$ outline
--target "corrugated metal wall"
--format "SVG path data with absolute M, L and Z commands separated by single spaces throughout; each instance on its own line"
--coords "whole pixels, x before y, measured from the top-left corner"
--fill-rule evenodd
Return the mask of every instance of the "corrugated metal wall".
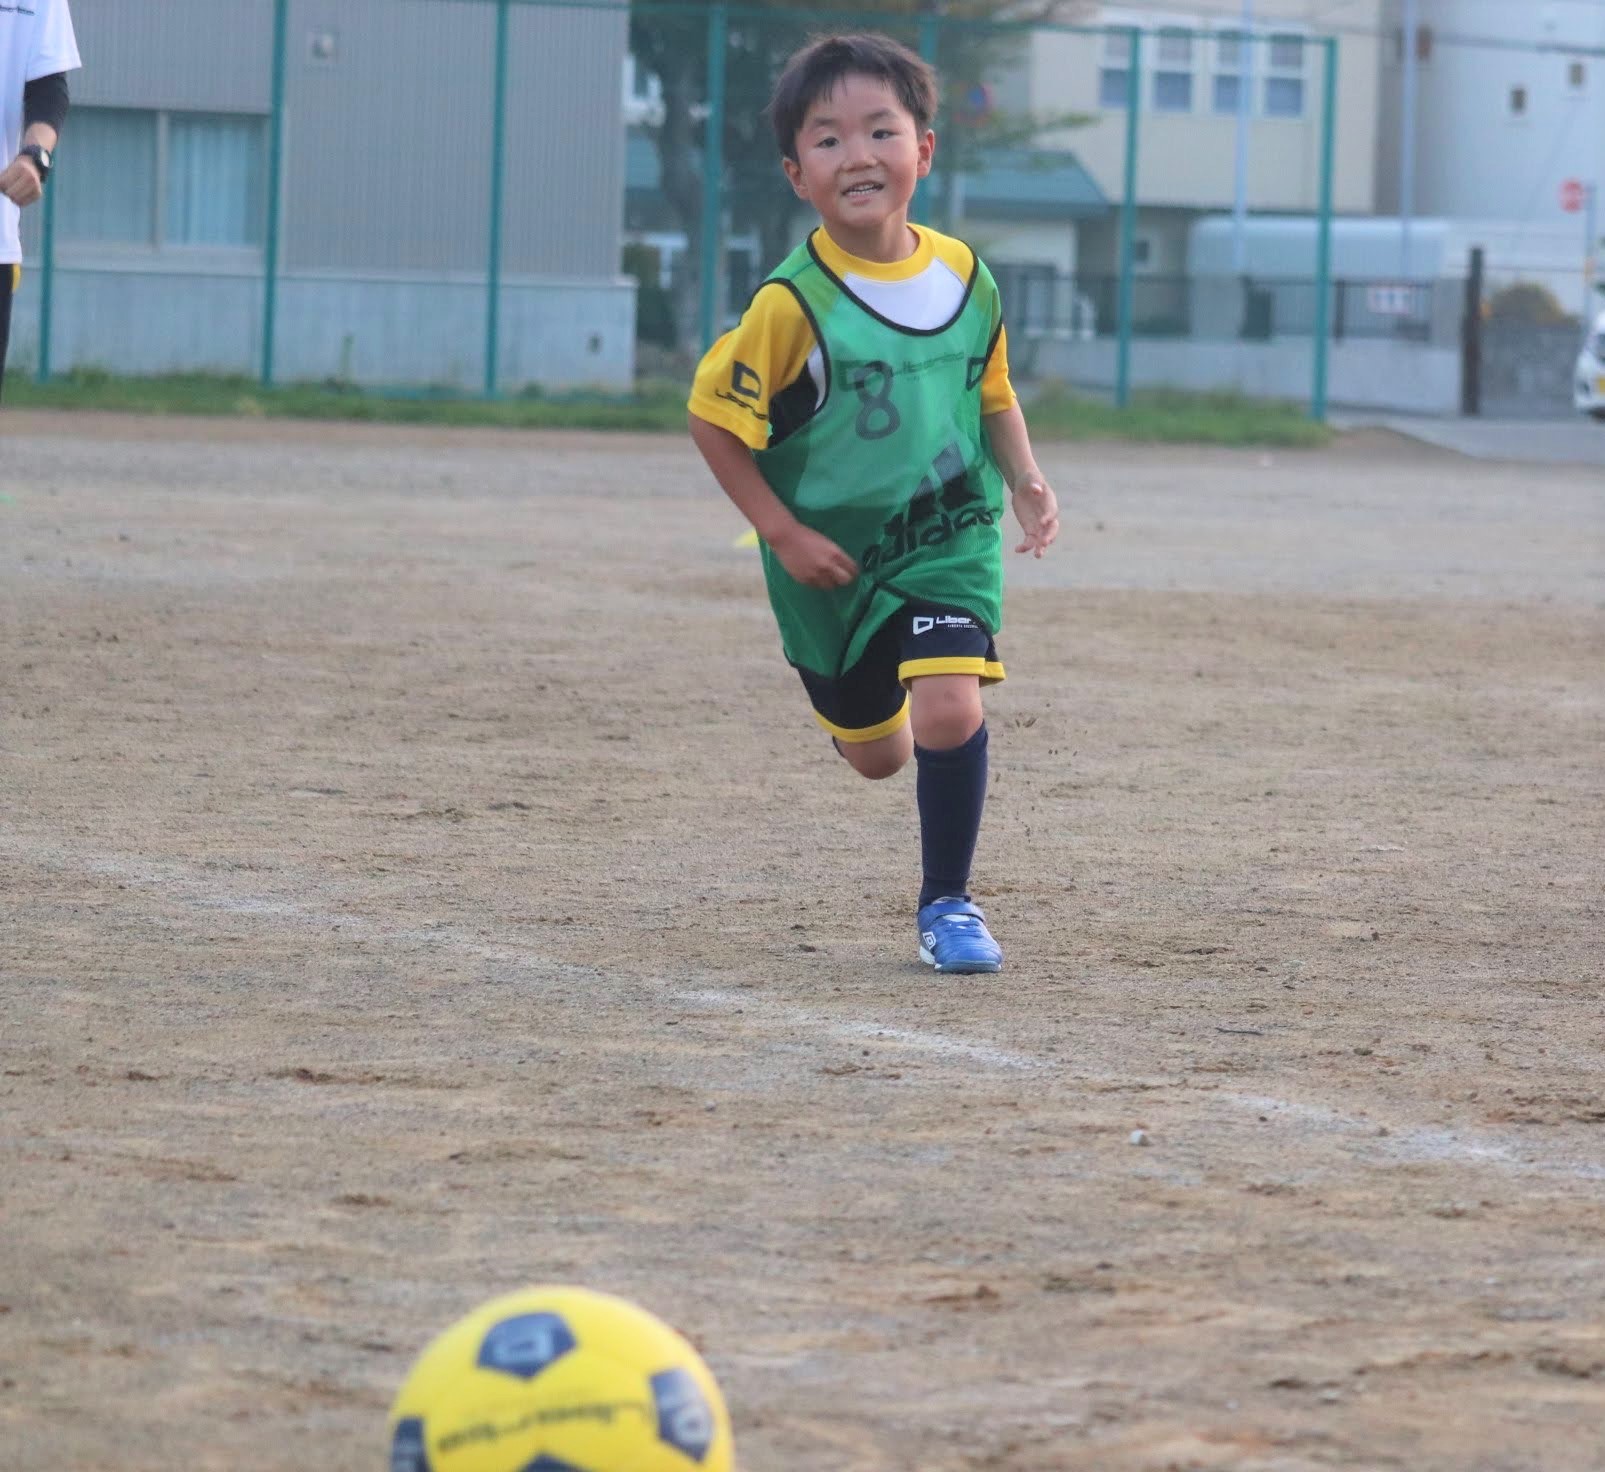
M 488 254 L 496 7 L 490 0 L 292 0 L 287 53 L 282 259 L 285 269 L 483 271 Z M 510 22 L 503 267 L 508 272 L 612 280 L 618 275 L 623 201 L 622 63 L 628 26 L 623 12 L 561 9 L 515 2 Z M 74 19 L 87 66 L 73 82 L 75 100 L 83 105 L 267 114 L 271 98 L 272 0 L 74 0 Z
M 627 18 L 622 12 L 515 6 L 511 25 L 506 234 L 509 268 L 594 275 L 604 260 L 611 270 L 619 267 L 624 198 L 624 130 L 621 125 L 623 61 L 627 47 Z M 537 266 L 530 251 L 539 240 L 543 263 Z
M 487 258 L 496 6 L 467 0 L 297 0 L 291 7 L 287 70 L 284 261 L 288 268 L 483 270 Z M 541 241 L 523 241 L 519 264 L 535 270 L 548 254 Z M 316 60 L 310 48 L 323 37 L 335 48 L 331 60 Z
M 85 66 L 70 79 L 74 104 L 266 114 L 270 103 L 272 0 L 71 0 L 71 12 Z

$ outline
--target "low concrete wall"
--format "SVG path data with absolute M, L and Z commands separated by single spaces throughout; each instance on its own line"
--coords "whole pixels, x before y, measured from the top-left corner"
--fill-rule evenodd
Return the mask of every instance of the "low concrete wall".
M 1307 401 L 1313 389 L 1314 349 L 1310 338 L 1289 338 L 1260 343 L 1140 339 L 1131 346 L 1131 382 L 1138 388 L 1168 387 L 1196 391 L 1237 391 L 1249 396 Z M 1333 343 L 1328 361 L 1328 400 L 1335 407 L 1436 415 L 1459 414 L 1461 359 L 1457 350 L 1386 339 L 1363 339 Z M 1055 378 L 1080 387 L 1113 389 L 1116 375 L 1116 342 L 1102 338 L 1088 341 L 1045 340 L 1010 346 L 1011 366 L 1021 378 Z
M 477 389 L 483 386 L 487 293 L 483 278 L 301 272 L 281 277 L 277 295 L 274 374 L 279 381 L 341 379 L 359 384 Z M 61 267 L 55 274 L 51 362 L 57 372 L 85 366 L 132 374 L 199 371 L 256 374 L 260 368 L 263 285 L 260 275 L 225 270 L 177 273 L 170 270 Z M 500 293 L 499 388 L 512 394 L 531 384 L 554 390 L 592 386 L 623 391 L 633 382 L 635 281 L 606 282 L 520 277 L 505 279 Z M 11 362 L 21 372 L 38 361 L 39 274 L 29 273 L 15 304 Z

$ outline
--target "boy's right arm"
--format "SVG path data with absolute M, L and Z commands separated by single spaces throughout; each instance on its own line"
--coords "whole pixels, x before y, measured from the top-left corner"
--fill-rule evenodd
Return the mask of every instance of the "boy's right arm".
M 719 484 L 796 581 L 815 588 L 844 587 L 858 576 L 858 567 L 838 544 L 797 520 L 764 479 L 748 446 L 737 435 L 694 414 L 689 415 L 690 435 Z

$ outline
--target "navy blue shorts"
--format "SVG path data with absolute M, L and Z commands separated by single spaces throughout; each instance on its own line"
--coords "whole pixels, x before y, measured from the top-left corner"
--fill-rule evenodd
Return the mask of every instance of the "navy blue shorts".
M 865 743 L 893 733 L 909 720 L 909 681 L 922 676 L 944 674 L 977 675 L 983 685 L 998 683 L 1006 677 L 991 634 L 974 618 L 960 610 L 908 603 L 875 632 L 859 662 L 835 679 L 798 668 L 820 726 L 844 743 Z

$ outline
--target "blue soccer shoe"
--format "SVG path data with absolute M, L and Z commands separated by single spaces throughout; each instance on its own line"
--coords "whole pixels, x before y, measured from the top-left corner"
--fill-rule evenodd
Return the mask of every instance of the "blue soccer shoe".
M 1001 948 L 989 932 L 982 910 L 967 899 L 946 897 L 933 901 L 919 910 L 917 920 L 920 937 L 919 959 L 941 973 L 994 973 L 1001 971 L 1003 958 Z

